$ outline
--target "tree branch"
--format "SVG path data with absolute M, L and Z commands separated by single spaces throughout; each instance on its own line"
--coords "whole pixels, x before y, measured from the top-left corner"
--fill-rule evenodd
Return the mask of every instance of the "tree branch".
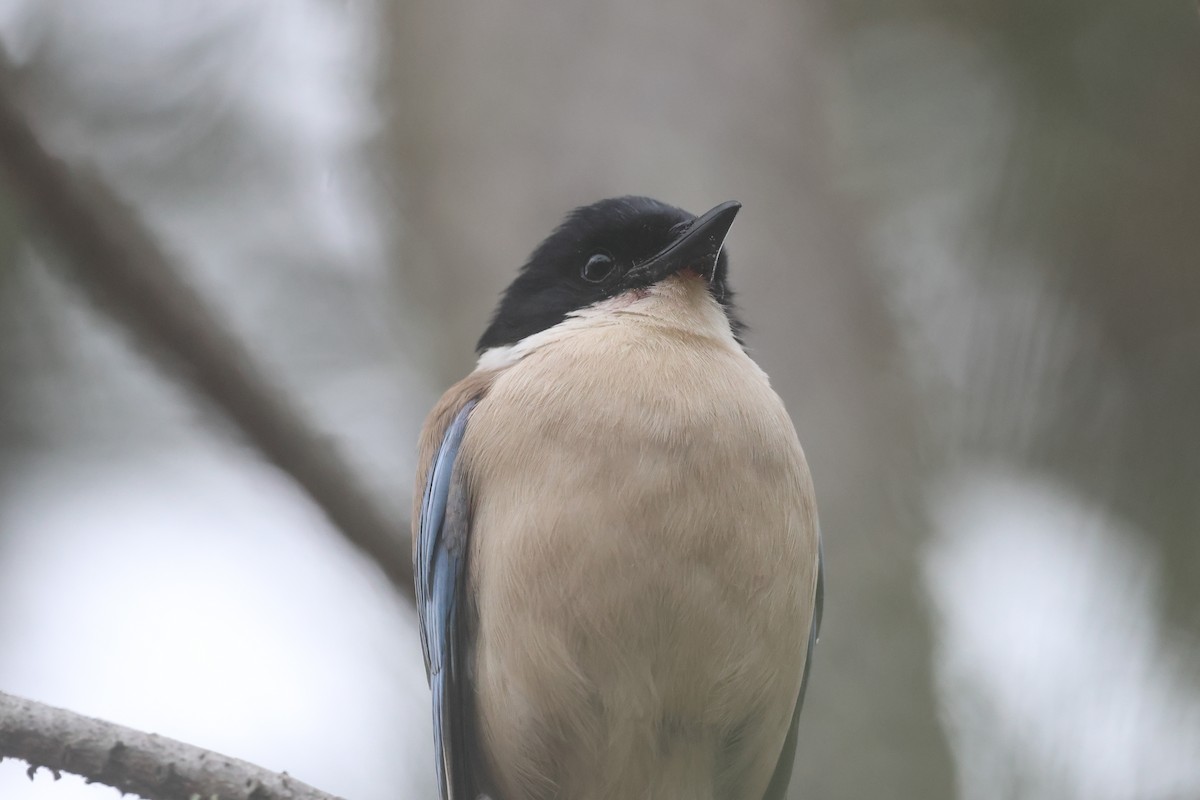
M 7 174 L 15 197 L 30 219 L 60 247 L 75 278 L 139 341 L 154 344 L 156 354 L 168 354 L 178 373 L 226 415 L 265 457 L 292 477 L 322 510 L 352 545 L 376 563 L 405 598 L 412 599 L 413 587 L 406 525 L 389 522 L 352 478 L 352 471 L 331 442 L 310 430 L 300 414 L 275 387 L 262 378 L 262 369 L 209 305 L 187 284 L 180 270 L 134 213 L 101 182 L 84 178 L 44 150 L 7 93 L 13 85 L 11 69 L 0 64 L 0 166 Z
M 153 800 L 211 800 L 340 800 L 334 796 L 311 787 L 283 773 L 276 774 L 250 763 L 191 746 L 175 740 L 95 719 L 0 692 L 0 757 L 18 758 L 30 764 L 30 778 L 40 766 L 48 769 L 58 778 L 61 771 L 83 776 L 89 783 L 100 783 Z

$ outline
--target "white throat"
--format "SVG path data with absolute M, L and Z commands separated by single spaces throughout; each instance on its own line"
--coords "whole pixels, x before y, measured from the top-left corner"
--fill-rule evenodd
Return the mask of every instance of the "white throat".
M 551 327 L 528 336 L 513 344 L 489 348 L 480 355 L 476 370 L 497 370 L 507 368 L 538 349 L 584 330 L 611 325 L 636 324 L 680 330 L 693 335 L 717 339 L 736 349 L 741 349 L 734 337 L 724 310 L 712 296 L 702 279 L 676 275 L 646 289 L 630 291 L 572 312 L 562 321 Z

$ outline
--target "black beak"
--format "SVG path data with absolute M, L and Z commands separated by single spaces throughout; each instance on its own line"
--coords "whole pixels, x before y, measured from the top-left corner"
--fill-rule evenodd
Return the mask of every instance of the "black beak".
M 710 282 L 713 278 L 718 258 L 729 230 L 742 204 L 736 201 L 728 201 L 713 208 L 693 221 L 681 235 L 661 251 L 629 272 L 626 276 L 645 284 L 655 283 L 685 268 L 691 268 Z

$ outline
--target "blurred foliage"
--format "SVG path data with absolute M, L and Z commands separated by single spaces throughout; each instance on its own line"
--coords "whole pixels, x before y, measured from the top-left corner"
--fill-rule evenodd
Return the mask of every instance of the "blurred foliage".
M 836 26 L 848 40 L 875 26 L 933 25 L 987 54 L 997 66 L 1017 111 L 994 199 L 976 216 L 985 269 L 1007 269 L 997 254 L 1034 252 L 1049 284 L 1099 322 L 1100 350 L 1124 388 L 1117 425 L 1099 432 L 1090 428 L 1089 397 L 1079 396 L 1077 413 L 1059 414 L 1053 436 L 1035 443 L 1030 459 L 1067 474 L 1147 532 L 1162 550 L 1172 618 L 1200 637 L 1200 451 L 1191 444 L 1200 441 L 1200 261 L 1200 17 L 1193 2 L 994 0 L 990 2 L 955 0 L 861 1 L 828 5 Z M 882 118 L 919 112 L 922 97 L 870 97 L 859 100 Z M 947 125 L 928 146 L 942 148 L 953 142 L 957 129 Z M 936 63 L 938 52 L 924 55 Z

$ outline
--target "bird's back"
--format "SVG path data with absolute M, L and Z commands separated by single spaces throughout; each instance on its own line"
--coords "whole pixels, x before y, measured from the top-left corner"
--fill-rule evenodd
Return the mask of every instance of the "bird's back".
M 474 412 L 461 452 L 468 475 L 488 475 L 488 482 L 472 481 L 471 616 L 466 637 L 472 654 L 477 741 L 498 798 L 562 798 L 571 800 L 761 798 L 775 768 L 800 689 L 816 579 L 816 518 L 807 466 L 790 421 L 765 376 L 731 339 L 663 330 L 653 314 L 630 314 L 572 331 L 500 371 Z

